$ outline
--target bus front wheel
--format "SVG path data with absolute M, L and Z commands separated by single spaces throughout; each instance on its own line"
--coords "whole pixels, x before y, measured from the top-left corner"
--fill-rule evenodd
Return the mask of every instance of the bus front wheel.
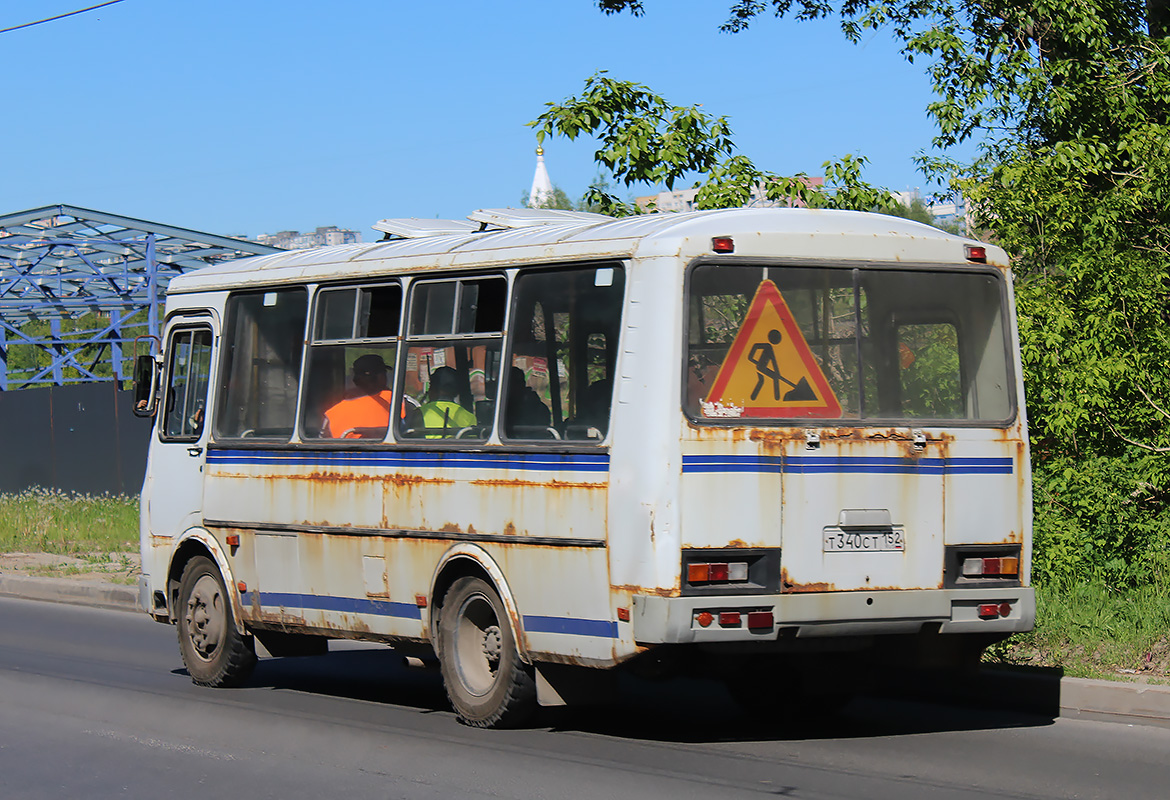
M 486 728 L 515 727 L 528 719 L 536 708 L 536 690 L 532 671 L 520 658 L 507 612 L 496 590 L 488 583 L 478 577 L 465 577 L 455 581 L 444 599 L 439 618 L 439 655 L 441 671 L 448 696 L 456 712 L 466 725 Z
M 202 555 L 191 559 L 184 568 L 179 589 L 178 636 L 182 659 L 193 682 L 199 685 L 214 687 L 238 686 L 249 676 L 256 662 L 253 639 L 240 634 L 236 627 L 228 594 L 222 577 L 215 563 Z

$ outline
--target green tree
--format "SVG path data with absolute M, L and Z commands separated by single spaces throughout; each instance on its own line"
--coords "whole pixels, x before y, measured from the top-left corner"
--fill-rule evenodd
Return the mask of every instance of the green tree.
M 939 127 L 934 142 L 941 154 L 921 157 L 927 176 L 953 181 L 975 209 L 976 223 L 1013 253 L 1031 426 L 1036 494 L 1037 576 L 1043 580 L 1082 580 L 1088 572 L 1125 584 L 1167 576 L 1170 482 L 1170 220 L 1170 12 L 1168 0 L 1118 3 L 1110 0 L 806 0 L 732 0 L 723 30 L 740 31 L 763 13 L 802 20 L 836 16 L 847 39 L 857 42 L 865 32 L 884 27 L 896 37 L 907 60 L 924 62 L 936 96 L 927 107 Z M 947 147 L 969 140 L 978 144 L 978 157 L 969 165 L 946 159 Z M 597 0 L 604 12 L 644 13 L 641 0 Z
M 727 118 L 708 114 L 697 105 L 675 106 L 643 85 L 611 78 L 602 70 L 587 79 L 582 93 L 557 103 L 547 103 L 545 112 L 531 123 L 541 143 L 546 136 L 559 135 L 572 140 L 582 135 L 596 136 L 600 143 L 594 159 L 607 177 L 628 188 L 637 184 L 663 185 L 669 190 L 684 179 L 696 179 L 698 208 L 721 208 L 747 205 L 760 190 L 769 201 L 823 208 L 883 209 L 897 205 L 890 192 L 871 186 L 860 178 L 865 157 L 851 155 L 825 163 L 826 189 L 813 188 L 806 175 L 780 176 L 757 167 L 747 156 L 737 152 Z M 611 194 L 607 184 L 596 183 L 587 191 L 582 203 L 603 213 L 621 216 L 640 212 L 634 205 Z

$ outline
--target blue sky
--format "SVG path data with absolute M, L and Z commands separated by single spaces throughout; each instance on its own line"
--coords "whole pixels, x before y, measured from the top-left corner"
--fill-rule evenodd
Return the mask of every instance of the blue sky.
M 646 84 L 675 104 L 701 103 L 707 112 L 729 116 L 740 149 L 767 170 L 818 175 L 825 160 L 855 152 L 869 157 L 868 180 L 900 191 L 923 183 L 911 159 L 929 146 L 934 129 L 924 110 L 931 97 L 923 66 L 906 64 L 892 41 L 879 35 L 856 47 L 845 41 L 833 21 L 806 23 L 760 18 L 749 32 L 731 35 L 717 31 L 731 0 L 646 0 L 646 17 L 603 16 L 591 0 L 302 1 L 236 0 L 126 0 L 96 11 L 0 35 L 0 64 L 11 80 L 3 133 L 4 167 L 0 175 L 0 214 L 61 202 L 217 233 L 249 236 L 332 224 L 360 230 L 367 241 L 377 237 L 369 225 L 385 217 L 462 217 L 478 208 L 518 205 L 531 182 L 535 164 L 533 131 L 525 126 L 550 102 L 575 94 L 594 71 Z M 555 139 L 544 144 L 552 182 L 577 198 L 595 176 L 592 142 Z M 0 29 L 81 8 L 99 0 L 8 0 L 0 5 Z

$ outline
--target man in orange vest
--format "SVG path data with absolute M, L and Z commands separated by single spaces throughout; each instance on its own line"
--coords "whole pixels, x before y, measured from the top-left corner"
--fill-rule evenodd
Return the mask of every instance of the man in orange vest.
M 322 432 L 322 437 L 337 438 L 382 438 L 387 430 L 392 406 L 392 394 L 388 388 L 387 367 L 379 354 L 367 354 L 357 358 L 353 363 L 352 382 L 362 394 L 340 401 L 325 412 L 325 422 Z

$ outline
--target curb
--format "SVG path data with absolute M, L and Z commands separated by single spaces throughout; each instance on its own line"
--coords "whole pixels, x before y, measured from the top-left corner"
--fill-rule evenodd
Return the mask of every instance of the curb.
M 958 702 L 962 704 L 1022 711 L 1069 718 L 1170 727 L 1170 686 L 1063 677 L 1057 669 L 982 668 L 964 687 L 935 685 L 919 687 L 926 691 L 913 693 L 919 698 Z M 125 611 L 137 611 L 137 588 L 95 581 L 81 581 L 0 574 L 0 595 Z
M 0 595 L 4 595 L 22 598 L 95 607 L 114 610 L 133 611 L 137 609 L 137 587 L 94 581 L 75 581 L 66 579 L 33 577 L 0 573 Z
M 1170 727 L 1170 686 L 1153 684 L 1132 684 L 1098 680 L 1065 678 L 1061 682 L 1061 716 L 1136 724 L 1156 725 L 1162 727 Z

